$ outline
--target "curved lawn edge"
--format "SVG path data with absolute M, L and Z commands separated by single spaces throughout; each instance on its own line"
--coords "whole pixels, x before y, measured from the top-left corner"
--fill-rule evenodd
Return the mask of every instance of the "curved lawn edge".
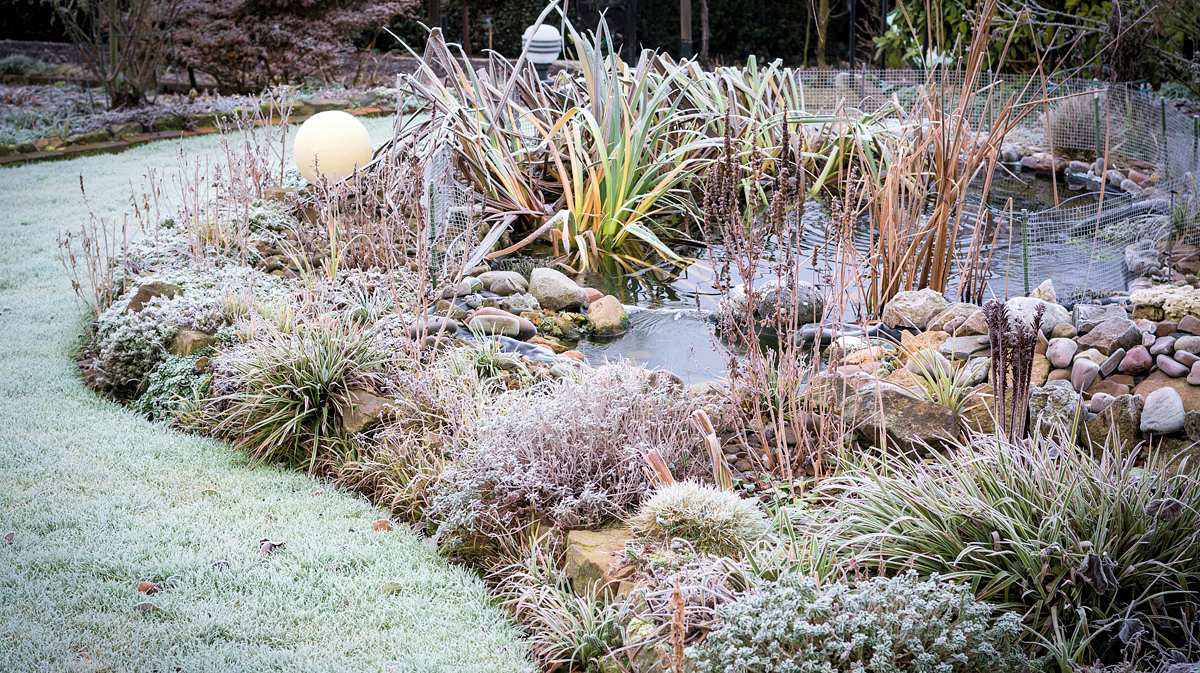
M 95 209 L 111 217 L 127 209 L 129 186 L 149 168 L 172 170 L 181 146 L 189 153 L 216 150 L 216 139 L 202 138 L 137 147 L 117 157 L 100 156 L 0 169 L 0 354 L 0 537 L 12 533 L 11 542 L 0 541 L 0 657 L 5 671 L 518 671 L 528 669 L 526 650 L 505 614 L 491 603 L 480 580 L 470 572 L 448 565 L 427 542 L 404 528 L 374 533 L 371 522 L 383 515 L 366 500 L 300 474 L 247 464 L 241 455 L 215 441 L 178 434 L 97 397 L 84 387 L 68 354 L 78 335 L 80 309 L 55 258 L 54 238 L 63 226 L 75 226 L 88 217 L 77 189 L 81 173 Z M 260 538 L 287 543 L 265 559 L 258 554 Z M 389 118 L 367 121 L 376 140 L 391 127 Z M 147 597 L 135 589 L 143 579 L 161 584 L 162 590 Z

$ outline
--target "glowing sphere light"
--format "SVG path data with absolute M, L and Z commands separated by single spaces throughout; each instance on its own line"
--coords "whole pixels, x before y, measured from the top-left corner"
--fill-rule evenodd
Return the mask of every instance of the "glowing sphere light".
M 320 177 L 332 182 L 350 176 L 356 169 L 364 166 L 372 159 L 372 149 L 367 128 L 354 116 L 342 111 L 325 111 L 312 116 L 300 126 L 294 141 L 294 159 L 299 172 L 311 183 L 317 183 Z

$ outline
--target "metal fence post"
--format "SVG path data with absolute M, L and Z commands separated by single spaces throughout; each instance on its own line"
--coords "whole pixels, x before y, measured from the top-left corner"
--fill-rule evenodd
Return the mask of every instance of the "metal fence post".
M 1023 269 L 1024 293 L 1027 297 L 1030 292 L 1029 252 L 1028 229 L 1028 222 L 1029 216 L 1028 209 L 1022 208 L 1020 218 L 1020 227 L 1022 243 L 1022 257 Z
M 1163 165 L 1164 175 L 1166 179 L 1170 180 L 1169 143 L 1168 144 L 1166 117 L 1167 115 L 1167 104 L 1166 99 L 1160 99 L 1160 117 L 1162 137 L 1163 155 Z
M 1192 167 L 1193 171 L 1200 170 L 1200 116 L 1193 117 L 1193 152 Z
M 1104 142 L 1102 136 L 1100 118 L 1100 93 L 1093 93 L 1093 110 L 1096 150 L 1096 158 L 1103 159 L 1104 155 Z

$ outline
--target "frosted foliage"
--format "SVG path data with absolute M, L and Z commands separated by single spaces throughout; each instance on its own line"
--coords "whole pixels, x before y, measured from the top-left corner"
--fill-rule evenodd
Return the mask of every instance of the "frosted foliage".
M 94 341 L 96 374 L 101 385 L 109 391 L 118 391 L 125 388 L 134 387 L 157 366 L 167 354 L 169 346 L 180 328 L 186 328 L 213 334 L 224 324 L 221 302 L 210 298 L 178 296 L 174 298 L 154 297 L 138 312 L 127 312 L 125 302 L 118 302 L 103 313 L 97 321 Z
M 439 542 L 450 547 L 478 536 L 500 537 L 538 518 L 560 528 L 590 527 L 631 512 L 651 487 L 646 474 L 645 452 L 652 448 L 658 450 L 679 478 L 705 472 L 698 443 L 700 438 L 688 422 L 693 406 L 679 387 L 665 377 L 624 365 L 603 366 L 582 381 L 564 381 L 554 386 L 504 395 L 497 401 L 494 413 L 480 421 L 459 460 L 445 472 L 429 515 L 438 525 Z
M 687 651 L 697 673 L 831 673 L 839 670 L 854 673 L 1012 673 L 1032 670 L 1018 645 L 1022 629 L 1018 615 L 998 612 L 994 606 L 975 600 L 967 588 L 933 579 L 920 581 L 912 573 L 894 578 L 875 578 L 851 584 L 818 585 L 813 579 L 791 574 L 742 598 L 722 611 L 720 624 L 703 642 Z

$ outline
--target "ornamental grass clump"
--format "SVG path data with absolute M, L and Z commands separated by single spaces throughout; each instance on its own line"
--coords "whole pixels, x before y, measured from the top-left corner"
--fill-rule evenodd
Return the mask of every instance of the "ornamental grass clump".
M 699 436 L 689 426 L 693 404 L 678 384 L 666 376 L 626 365 L 606 365 L 581 378 L 502 394 L 493 402 L 492 413 L 479 419 L 456 461 L 447 468 L 432 500 L 429 516 L 441 547 L 459 555 L 485 551 L 491 542 L 507 539 L 536 522 L 562 529 L 594 526 L 630 515 L 652 487 L 645 470 L 645 453 L 654 448 L 679 478 L 700 477 L 710 470 Z
M 739 558 L 747 548 L 766 537 L 769 531 L 768 519 L 755 502 L 741 498 L 734 492 L 721 490 L 709 485 L 687 481 L 661 486 L 650 498 L 645 501 L 629 523 L 635 535 L 645 541 L 668 543 L 675 538 L 685 540 L 700 552 Z
M 546 670 L 596 671 L 604 657 L 620 646 L 623 639 L 623 623 L 627 618 L 621 605 L 604 599 L 604 588 L 596 582 L 573 588 L 569 579 L 560 569 L 563 561 L 561 551 L 547 535 L 529 537 L 506 553 L 491 574 L 497 598 L 527 631 L 527 642 Z
M 793 573 L 760 588 L 722 610 L 719 626 L 700 644 L 687 650 L 695 673 L 811 673 L 831 671 L 853 671 L 863 673 L 978 673 L 1017 673 L 1032 670 L 1020 647 L 1021 625 L 1017 616 L 998 612 L 994 606 L 975 600 L 967 587 L 933 578 L 921 581 L 912 573 L 893 578 L 875 578 L 850 584 L 836 583 L 823 586 L 811 578 Z
M 321 461 L 337 457 L 329 454 L 347 449 L 341 418 L 351 410 L 354 390 L 376 391 L 389 358 L 373 344 L 369 330 L 339 321 L 320 321 L 301 325 L 294 334 L 265 330 L 252 340 L 221 354 L 215 362 L 214 395 L 207 410 L 215 433 L 226 438 L 260 462 L 278 462 L 315 471 Z
M 871 568 L 886 572 L 940 573 L 968 583 L 978 596 L 1022 616 L 1032 638 L 1048 650 L 1063 672 L 1080 663 L 1118 663 L 1164 652 L 1184 641 L 1200 605 L 1200 477 L 1159 470 L 1153 462 L 1138 468 L 1115 447 L 1105 446 L 1094 453 L 1070 444 L 1012 443 L 990 435 L 976 435 L 972 445 L 917 461 L 901 457 L 860 457 L 861 462 L 822 483 L 814 495 L 834 503 L 825 522 L 809 532 L 826 539 L 845 568 Z

